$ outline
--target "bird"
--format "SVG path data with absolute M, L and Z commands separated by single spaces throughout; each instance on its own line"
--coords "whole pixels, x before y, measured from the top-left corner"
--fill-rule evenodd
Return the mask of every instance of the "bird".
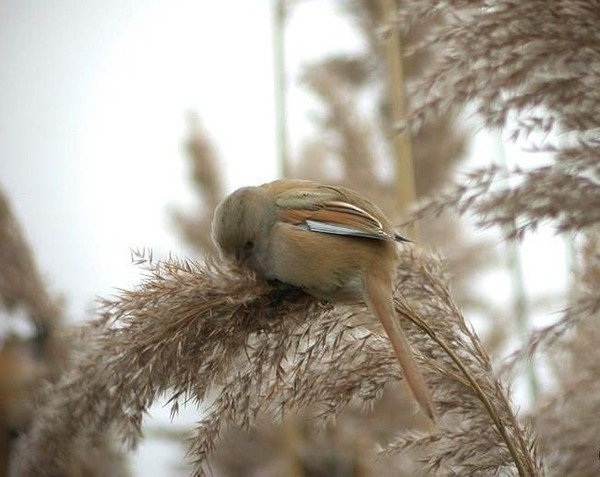
M 328 185 L 301 179 L 281 179 L 261 185 L 239 188 L 224 199 L 215 210 L 212 226 L 212 238 L 221 256 L 251 270 L 267 281 L 276 281 L 302 289 L 309 294 L 332 303 L 364 303 L 380 321 L 398 360 L 405 380 L 419 406 L 431 421 L 435 422 L 434 408 L 430 391 L 419 369 L 409 343 L 396 315 L 393 303 L 394 275 L 398 260 L 397 243 L 411 242 L 398 233 L 378 206 L 359 193 L 346 187 Z

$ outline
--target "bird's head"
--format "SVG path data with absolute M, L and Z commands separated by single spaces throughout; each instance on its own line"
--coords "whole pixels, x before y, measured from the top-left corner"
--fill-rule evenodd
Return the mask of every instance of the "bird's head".
M 258 249 L 264 249 L 271 229 L 276 220 L 276 205 L 268 193 L 259 187 L 245 187 L 235 191 L 224 200 L 216 209 L 212 224 L 212 236 L 213 240 L 223 256 L 239 263 L 252 266 L 252 260 Z

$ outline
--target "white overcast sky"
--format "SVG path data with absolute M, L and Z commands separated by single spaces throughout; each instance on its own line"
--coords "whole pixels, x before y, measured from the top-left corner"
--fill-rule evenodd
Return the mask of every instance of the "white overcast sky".
M 167 208 L 192 203 L 183 148 L 187 112 L 196 111 L 214 139 L 221 157 L 226 161 L 229 190 L 245 184 L 266 182 L 276 177 L 274 135 L 271 0 L 230 0 L 226 2 L 197 0 L 0 0 L 0 186 L 7 192 L 49 285 L 67 299 L 69 318 L 80 320 L 93 305 L 95 296 L 107 296 L 116 287 L 132 286 L 140 275 L 130 261 L 130 249 L 150 246 L 158 256 L 171 252 L 186 254 L 170 224 Z M 286 46 L 290 92 L 290 128 L 294 139 L 310 128 L 305 105 L 309 100 L 298 85 L 296 75 L 302 64 L 334 51 L 354 51 L 361 46 L 351 27 L 327 1 L 300 1 L 289 21 Z M 546 238 L 543 247 L 536 238 L 524 244 L 526 273 L 551 255 L 559 276 L 564 276 L 564 262 L 559 243 L 549 250 Z M 549 279 L 546 271 L 541 280 L 525 276 L 536 292 L 558 289 L 565 283 Z M 154 442 L 143 459 L 156 458 L 161 446 Z M 475 155 L 490 159 L 489 140 Z M 165 475 L 156 467 L 140 475 Z

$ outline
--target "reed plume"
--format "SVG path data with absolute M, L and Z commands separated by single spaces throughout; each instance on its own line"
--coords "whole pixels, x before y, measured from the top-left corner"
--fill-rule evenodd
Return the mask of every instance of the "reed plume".
M 425 76 L 415 83 L 413 93 L 416 99 L 412 113 L 399 127 L 416 129 L 438 114 L 457 113 L 466 107 L 490 129 L 503 131 L 504 136 L 534 155 L 545 155 L 545 160 L 524 161 L 507 171 L 490 165 L 459 177 L 456 184 L 437 196 L 428 199 L 416 210 L 415 217 L 426 217 L 450 210 L 473 216 L 480 227 L 499 227 L 509 239 L 518 239 L 542 226 L 549 226 L 571 243 L 576 256 L 584 257 L 585 266 L 573 270 L 571 290 L 564 310 L 552 324 L 533 331 L 528 341 L 504 363 L 504 368 L 512 368 L 519 360 L 535 358 L 550 364 L 556 383 L 534 405 L 530 415 L 534 432 L 540 436 L 540 451 L 550 475 L 588 476 L 597 474 L 597 433 L 588 423 L 597 416 L 597 372 L 590 362 L 597 362 L 597 319 L 600 301 L 594 281 L 600 261 L 596 246 L 588 245 L 597 241 L 600 143 L 598 139 L 598 70 L 600 51 L 594 47 L 600 39 L 596 25 L 600 19 L 599 3 L 595 1 L 575 0 L 517 2 L 512 0 L 435 2 L 426 0 L 411 3 L 410 8 L 402 8 L 400 18 L 405 26 L 425 15 L 443 13 L 446 19 L 421 46 L 429 48 L 439 46 L 438 54 Z
M 596 212 L 600 196 L 598 177 L 599 142 L 595 136 L 599 100 L 593 86 L 598 80 L 593 66 L 600 63 L 600 53 L 586 46 L 600 38 L 593 20 L 599 12 L 589 1 L 566 0 L 550 3 L 538 1 L 522 2 L 501 0 L 489 3 L 480 1 L 415 2 L 414 11 L 404 10 L 401 18 L 407 23 L 426 12 L 446 13 L 446 22 L 438 27 L 421 46 L 440 45 L 439 53 L 429 72 L 413 86 L 417 100 L 406 124 L 417 128 L 427 117 L 459 110 L 469 105 L 488 128 L 504 130 L 509 137 L 531 152 L 549 154 L 553 161 L 540 166 L 521 164 L 508 172 L 492 165 L 466 174 L 444 192 L 425 200 L 415 213 L 415 217 L 428 217 L 450 210 L 472 215 L 480 227 L 498 226 L 508 238 L 518 238 L 544 224 L 550 224 L 559 233 L 567 234 L 593 229 L 600 218 Z M 548 328 L 549 336 L 560 330 L 562 325 L 593 310 L 595 300 L 587 297 L 571 307 L 563 322 Z M 532 336 L 533 343 L 540 341 L 541 334 Z
M 261 415 L 276 421 L 310 407 L 313 420 L 331 421 L 354 400 L 370 407 L 380 396 L 385 384 L 400 379 L 391 348 L 362 306 L 331 307 L 295 289 L 271 287 L 245 272 L 231 269 L 209 259 L 202 263 L 171 259 L 156 263 L 146 263 L 148 275 L 136 289 L 121 292 L 119 296 L 104 303 L 102 317 L 86 326 L 91 339 L 70 372 L 56 385 L 46 406 L 42 409 L 23 445 L 28 457 L 23 461 L 22 475 L 60 475 L 78 442 L 92 442 L 99 431 L 113 428 L 124 441 L 133 446 L 140 438 L 144 413 L 160 394 L 168 395 L 174 414 L 182 402 L 207 403 L 204 414 L 195 431 L 190 450 L 194 460 L 194 475 L 204 475 L 219 435 L 230 426 L 248 430 Z M 411 340 L 433 390 L 441 421 L 440 428 L 427 436 L 411 436 L 397 442 L 395 449 L 435 442 L 449 450 L 430 463 L 432 469 L 448 468 L 479 469 L 483 466 L 517 469 L 523 476 L 540 468 L 533 452 L 535 439 L 517 424 L 504 388 L 492 375 L 489 360 L 448 293 L 439 261 L 410 249 L 403 254 L 395 307 L 403 317 Z M 486 455 L 485 459 L 470 463 L 468 455 Z M 362 326 L 349 318 L 358 316 L 370 326 Z

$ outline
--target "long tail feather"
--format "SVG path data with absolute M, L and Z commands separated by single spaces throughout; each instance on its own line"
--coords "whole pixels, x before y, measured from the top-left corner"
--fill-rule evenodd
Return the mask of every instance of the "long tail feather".
M 385 331 L 388 336 L 400 364 L 404 377 L 416 400 L 426 415 L 430 418 L 432 422 L 436 422 L 433 403 L 430 391 L 419 369 L 409 344 L 408 340 L 395 315 L 391 301 L 391 297 L 387 295 L 385 287 L 377 287 L 375 283 L 371 286 L 367 286 L 367 299 L 369 307 L 382 324 Z

